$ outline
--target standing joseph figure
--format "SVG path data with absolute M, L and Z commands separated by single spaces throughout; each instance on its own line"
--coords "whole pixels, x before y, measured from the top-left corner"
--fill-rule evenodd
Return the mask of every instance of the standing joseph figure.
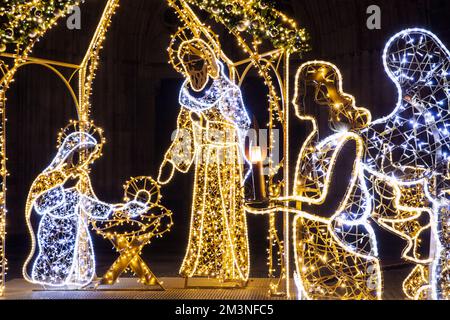
M 164 184 L 168 183 L 176 170 L 186 173 L 195 162 L 195 175 L 190 232 L 187 251 L 180 272 L 184 277 L 211 277 L 226 281 L 247 281 L 249 273 L 249 260 L 247 226 L 244 205 L 243 183 L 244 179 L 243 166 L 243 148 L 245 136 L 250 125 L 250 121 L 243 104 L 240 89 L 225 76 L 222 63 L 218 62 L 212 49 L 201 39 L 182 42 L 178 53 L 178 57 L 188 78 L 182 86 L 179 99 L 181 109 L 178 119 L 178 127 L 177 134 L 166 155 L 159 174 L 159 183 Z

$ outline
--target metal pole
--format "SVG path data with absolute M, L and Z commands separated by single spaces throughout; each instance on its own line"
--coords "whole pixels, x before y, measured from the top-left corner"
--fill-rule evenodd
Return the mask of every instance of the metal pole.
M 289 178 L 290 174 L 289 169 L 289 118 L 290 112 L 289 108 L 290 106 L 289 83 L 289 52 L 286 52 L 284 58 L 284 94 L 283 104 L 284 126 L 283 130 L 284 142 L 284 183 L 285 181 L 284 189 L 284 196 L 288 198 L 290 190 L 290 183 Z M 291 294 L 290 291 L 290 230 L 290 216 L 289 211 L 283 211 L 283 223 L 284 245 L 284 261 L 285 265 L 286 287 L 286 296 L 289 300 Z M 285 205 L 286 209 L 289 205 L 288 201 Z

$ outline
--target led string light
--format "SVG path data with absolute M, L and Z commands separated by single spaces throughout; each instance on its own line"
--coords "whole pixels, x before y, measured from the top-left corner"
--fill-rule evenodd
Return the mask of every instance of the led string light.
M 361 134 L 365 142 L 367 152 L 363 160 L 367 178 L 371 182 L 370 192 L 374 195 L 377 220 L 380 224 L 408 241 L 408 247 L 404 253 L 404 258 L 415 262 L 417 266 L 403 284 L 404 290 L 408 297 L 427 299 L 449 299 L 449 261 L 448 202 L 447 198 L 448 184 L 448 173 L 449 137 L 447 128 L 449 124 L 449 87 L 450 53 L 442 42 L 431 32 L 421 29 L 407 29 L 393 36 L 386 45 L 383 57 L 385 70 L 397 87 L 399 95 L 397 106 L 391 114 L 374 122 Z M 430 255 L 423 257 L 417 252 L 422 243 L 421 233 L 428 230 L 432 233 Z M 388 206 L 393 201 L 397 212 L 393 215 Z M 426 215 L 430 222 L 421 223 L 419 217 Z M 378 199 L 375 195 L 380 189 L 382 192 Z M 429 277 L 428 281 L 424 281 L 425 276 Z
M 90 115 L 91 105 L 90 97 L 91 97 L 93 90 L 92 86 L 96 76 L 96 72 L 99 66 L 100 54 L 106 39 L 106 35 L 116 11 L 119 6 L 119 0 L 108 0 L 106 4 L 99 23 L 87 50 L 84 58 L 80 65 L 79 78 L 79 106 L 78 114 L 81 121 L 87 121 Z
M 99 234 L 112 242 L 120 256 L 113 264 L 105 274 L 99 284 L 111 285 L 115 283 L 121 274 L 129 270 L 137 276 L 140 283 L 151 286 L 158 285 L 163 289 L 162 284 L 153 273 L 149 267 L 140 256 L 143 248 L 147 245 L 155 238 L 159 238 L 170 231 L 173 225 L 172 216 L 172 212 L 167 209 L 160 204 L 162 197 L 158 184 L 150 177 L 137 177 L 130 180 L 124 185 L 125 195 L 124 202 L 132 205 L 139 213 L 141 209 L 136 204 L 144 204 L 149 208 L 144 214 L 124 215 L 122 211 L 118 211 L 107 220 L 94 221 L 92 222 L 94 229 Z
M 253 38 L 252 42 L 254 46 L 258 46 L 265 40 L 270 41 L 275 48 L 280 48 L 294 52 L 304 52 L 310 50 L 308 43 L 308 35 L 305 29 L 299 29 L 296 22 L 274 8 L 273 3 L 267 0 L 252 0 L 248 1 L 238 0 L 187 0 L 188 3 L 195 5 L 211 14 L 213 18 L 234 32 L 238 33 L 251 35 Z
M 293 102 L 296 108 L 296 114 L 299 119 L 312 122 L 313 129 L 302 147 L 298 160 L 295 175 L 293 196 L 274 198 L 276 202 L 294 201 L 298 204 L 322 205 L 328 197 L 330 184 L 335 170 L 335 163 L 341 152 L 342 148 L 350 142 L 356 143 L 356 156 L 350 181 L 344 197 L 335 213 L 328 218 L 293 208 L 284 208 L 294 215 L 293 238 L 296 268 L 294 278 L 300 296 L 307 299 L 382 299 L 382 280 L 376 238 L 369 221 L 372 209 L 370 198 L 364 179 L 361 160 L 364 153 L 363 140 L 356 134 L 347 130 L 367 127 L 371 117 L 366 109 L 356 107 L 354 98 L 342 91 L 342 77 L 338 68 L 330 63 L 322 61 L 312 61 L 300 66 L 296 76 L 296 90 Z M 314 100 L 317 105 L 328 107 L 330 111 L 329 126 L 336 133 L 320 141 L 317 120 L 302 109 L 305 103 L 299 99 L 306 96 L 312 85 L 314 92 Z M 280 205 L 273 204 L 271 208 L 258 212 L 263 214 L 280 210 Z
M 143 203 L 134 200 L 123 205 L 112 205 L 99 201 L 93 192 L 89 177 L 88 166 L 100 157 L 104 141 L 101 130 L 97 129 L 92 123 L 71 122 L 69 126 L 60 133 L 58 151 L 53 161 L 36 179 L 31 186 L 26 205 L 26 221 L 32 240 L 33 246 L 23 268 L 23 275 L 26 280 L 33 283 L 57 287 L 64 286 L 70 286 L 83 287 L 91 282 L 95 273 L 95 257 L 88 228 L 89 220 L 83 218 L 87 216 L 91 219 L 105 219 L 118 210 L 123 215 L 129 217 L 139 216 L 149 208 Z M 40 216 L 38 230 L 34 232 L 32 220 L 33 209 Z M 84 249 L 85 255 L 79 256 L 78 245 L 89 246 Z M 83 153 L 87 156 L 78 160 L 73 158 L 76 153 Z M 85 131 L 72 131 L 81 127 Z M 76 186 L 65 186 L 73 182 Z
M 246 214 L 245 215 L 243 185 L 244 180 L 243 163 L 243 140 L 250 125 L 250 121 L 242 100 L 240 89 L 227 78 L 223 71 L 223 65 L 218 61 L 212 48 L 203 39 L 192 39 L 181 43 L 177 56 L 183 66 L 184 73 L 188 78 L 181 88 L 179 100 L 181 111 L 178 118 L 177 134 L 160 167 L 158 182 L 163 185 L 169 183 L 176 171 L 187 172 L 194 163 L 195 172 L 190 232 L 188 245 L 180 273 L 187 278 L 198 277 L 217 278 L 224 282 L 233 281 L 244 283 L 249 279 L 249 253 Z M 195 97 L 189 93 L 189 88 L 196 85 L 195 80 L 201 75 L 203 81 L 196 90 L 201 92 L 201 97 Z M 203 69 L 203 76 L 195 67 L 198 60 L 203 61 L 203 66 L 207 65 L 207 69 Z M 208 82 L 208 77 L 212 79 L 211 85 L 206 88 L 204 82 Z M 164 171 L 170 168 L 170 175 L 164 178 Z
M 278 175 L 282 168 L 286 178 L 288 174 L 288 157 L 284 157 L 285 166 L 274 161 L 274 153 L 277 149 L 275 131 L 278 127 L 282 127 L 285 133 L 287 129 L 289 101 L 289 55 L 295 51 L 295 47 L 279 42 L 276 50 L 260 53 L 259 48 L 265 39 L 271 41 L 265 36 L 252 36 L 250 40 L 246 35 L 252 35 L 251 28 L 237 28 L 235 24 L 230 24 L 230 19 L 240 21 L 244 17 L 254 17 L 265 24 L 270 24 L 272 28 L 289 32 L 291 36 L 301 34 L 305 35 L 304 47 L 297 47 L 297 52 L 301 53 L 309 50 L 306 44 L 308 35 L 292 21 L 281 13 L 276 13 L 272 6 L 266 6 L 265 1 L 253 1 L 248 5 L 242 1 L 229 1 L 234 9 L 230 11 L 217 10 L 217 6 L 206 5 L 210 2 L 204 1 L 168 0 L 169 6 L 173 8 L 184 26 L 173 35 L 169 49 L 170 62 L 176 70 L 180 67 L 176 52 L 172 48 L 178 46 L 174 44 L 196 38 L 205 39 L 213 48 L 216 54 L 227 66 L 230 75 L 230 79 L 237 83 L 241 84 L 252 67 L 254 67 L 268 89 L 269 119 L 268 123 L 269 133 L 268 158 L 269 174 L 267 178 L 271 194 L 281 194 L 282 188 L 287 189 L 289 181 L 279 182 Z M 288 241 L 289 235 L 285 232 L 284 239 L 280 238 L 276 223 L 276 214 L 272 213 L 269 218 L 269 231 L 268 266 L 270 279 L 275 278 L 276 262 L 280 268 L 280 275 L 278 283 L 270 283 L 270 294 L 275 295 L 290 295 L 287 273 L 289 273 L 289 246 L 284 246 L 284 241 Z M 225 26 L 237 41 L 239 46 L 249 58 L 238 62 L 233 63 L 218 47 L 219 37 L 213 32 L 211 28 L 200 21 L 191 6 L 209 12 L 217 21 Z M 226 2 L 217 2 L 213 2 L 222 8 Z M 285 213 L 285 230 L 289 222 Z M 243 68 L 243 72 L 238 72 L 238 68 Z M 282 17 L 280 22 L 275 17 Z M 263 12 L 269 12 L 268 16 Z M 287 138 L 284 144 L 288 144 Z M 282 288 L 283 283 L 287 284 Z M 213 7 L 216 12 L 212 12 Z M 274 255 L 278 256 L 274 260 Z M 284 68 L 283 72 L 279 71 Z

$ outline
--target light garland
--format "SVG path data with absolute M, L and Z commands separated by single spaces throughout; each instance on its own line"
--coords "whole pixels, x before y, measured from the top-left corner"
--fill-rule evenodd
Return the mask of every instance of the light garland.
M 88 222 L 92 222 L 97 232 L 112 242 L 121 255 L 99 283 L 111 285 L 116 282 L 119 276 L 129 268 L 139 277 L 139 281 L 147 285 L 161 284 L 153 274 L 150 269 L 140 257 L 141 249 L 148 244 L 152 238 L 161 236 L 171 228 L 172 224 L 170 211 L 159 205 L 160 195 L 155 199 L 150 199 L 153 194 L 145 188 L 155 189 L 159 192 L 159 187 L 151 184 L 152 179 L 148 177 L 141 177 L 130 180 L 125 186 L 126 191 L 126 205 L 110 205 L 104 204 L 105 214 L 100 216 L 102 222 L 93 220 L 90 211 L 102 207 L 94 205 L 96 198 L 94 194 L 89 201 L 81 197 L 86 207 L 80 206 L 78 219 L 83 222 L 80 235 L 76 238 L 75 251 L 76 259 L 72 261 L 82 261 L 72 264 L 74 272 L 73 279 L 55 278 L 54 283 L 46 276 L 53 271 L 48 268 L 59 267 L 56 263 L 47 263 L 47 268 L 31 268 L 33 275 L 28 275 L 27 267 L 33 256 L 29 257 L 24 268 L 24 275 L 29 281 L 54 286 L 72 285 L 79 287 L 90 283 L 91 275 L 95 269 L 95 263 L 88 229 Z M 16 68 L 29 63 L 39 63 L 47 67 L 59 75 L 66 83 L 75 100 L 79 118 L 81 122 L 72 122 L 66 131 L 75 131 L 87 134 L 90 129 L 88 120 L 91 107 L 90 97 L 92 93 L 92 86 L 99 63 L 99 55 L 115 10 L 118 6 L 119 0 L 108 0 L 101 18 L 82 63 L 78 66 L 38 59 L 29 59 L 26 55 L 19 57 Z M 79 97 L 77 100 L 69 82 L 47 63 L 73 68 L 79 73 Z M 92 188 L 89 181 L 88 166 L 91 162 L 88 153 L 80 152 L 80 161 L 87 164 L 85 173 L 77 186 L 81 194 L 92 194 Z M 59 251 L 50 238 L 46 239 L 39 238 L 40 242 L 45 243 L 46 249 Z M 142 190 L 134 190 L 134 187 L 143 181 L 150 183 L 144 183 Z M 136 199 L 146 195 L 150 198 L 146 201 L 140 202 Z M 142 202 L 151 207 L 143 213 Z M 41 266 L 41 256 L 35 262 L 35 266 Z M 104 140 L 99 145 L 99 151 L 95 154 L 99 156 Z M 132 189 L 137 193 L 129 201 Z M 65 261 L 66 266 L 70 265 L 70 256 Z M 36 244 L 32 233 L 32 249 Z M 65 251 L 70 255 L 72 247 Z M 47 227 L 52 224 L 42 222 Z M 29 206 L 27 213 L 34 208 Z M 43 281 L 38 280 L 43 275 Z M 30 7 L 33 13 L 35 8 Z
M 49 29 L 54 26 L 59 17 L 64 16 L 71 7 L 77 5 L 83 1 L 77 0 L 33 0 L 29 1 L 15 0 L 4 0 L 0 11 L 0 16 L 3 22 L 0 27 L 0 52 L 6 52 L 8 44 L 21 45 L 33 42 L 41 36 Z
M 244 138 L 249 127 L 250 121 L 242 101 L 240 89 L 230 81 L 224 73 L 223 66 L 217 59 L 211 46 L 201 39 L 193 39 L 181 43 L 177 56 L 188 78 L 181 88 L 179 100 L 181 111 L 178 118 L 177 133 L 173 143 L 167 152 L 159 172 L 158 183 L 167 184 L 173 177 L 175 170 L 186 173 L 194 163 L 195 173 L 189 244 L 179 273 L 187 278 L 198 277 L 210 277 L 226 281 L 247 282 L 249 273 L 249 252 L 243 188 L 244 175 L 242 167 Z M 197 98 L 189 92 L 191 88 L 195 91 L 201 91 L 201 96 Z M 210 86 L 206 87 L 209 78 Z
M 449 286 L 449 261 L 448 202 L 447 198 L 448 186 L 448 164 L 450 149 L 448 125 L 450 119 L 449 112 L 449 99 L 450 53 L 442 42 L 431 32 L 421 29 L 407 29 L 393 36 L 386 45 L 383 57 L 385 70 L 397 87 L 399 95 L 397 106 L 391 114 L 372 123 L 362 134 L 367 150 L 364 160 L 366 174 L 371 184 L 370 192 L 374 195 L 376 213 L 380 224 L 408 241 L 408 246 L 404 253 L 404 258 L 415 262 L 417 266 L 405 281 L 404 286 L 405 293 L 410 297 L 428 299 L 448 299 L 450 295 Z M 422 257 L 417 252 L 421 242 L 421 233 L 428 230 L 432 233 L 430 255 Z M 427 216 L 430 222 L 420 223 L 420 216 Z M 393 215 L 389 208 L 391 201 L 397 210 Z M 375 197 L 379 190 L 382 191 L 379 197 Z M 425 276 L 429 277 L 428 281 L 424 281 Z M 430 268 L 428 273 L 423 268 Z M 418 277 L 419 281 L 410 280 Z
M 267 178 L 270 192 L 276 194 L 286 193 L 289 188 L 289 164 L 289 156 L 285 156 L 282 164 L 274 161 L 276 146 L 276 129 L 282 126 L 284 134 L 284 145 L 288 146 L 289 98 L 289 58 L 292 48 L 288 46 L 262 53 L 259 52 L 259 48 L 262 43 L 263 38 L 249 40 L 246 30 L 240 30 L 220 19 L 233 16 L 233 12 L 216 17 L 217 21 L 223 24 L 236 39 L 239 46 L 249 58 L 236 62 L 230 60 L 219 47 L 219 37 L 206 25 L 199 19 L 191 6 L 207 11 L 212 8 L 197 1 L 175 0 L 168 0 L 169 6 L 173 8 L 181 21 L 184 25 L 173 35 L 169 49 L 170 62 L 176 70 L 183 70 L 177 58 L 177 51 L 172 49 L 178 47 L 178 43 L 201 37 L 210 44 L 217 56 L 226 64 L 231 80 L 240 86 L 253 66 L 268 89 L 269 120 L 267 125 L 269 129 L 268 162 L 269 174 Z M 289 269 L 289 246 L 283 244 L 289 242 L 289 221 L 288 212 L 283 213 L 283 229 L 284 237 L 280 238 L 276 221 L 277 213 L 271 213 L 269 219 L 269 237 L 268 260 L 269 278 L 274 279 L 278 263 L 279 269 L 279 281 L 270 283 L 270 295 L 283 295 L 290 296 Z M 257 14 L 257 20 L 264 20 L 265 16 L 256 10 L 250 14 Z M 281 169 L 286 181 L 279 181 Z M 246 5 L 244 10 L 249 10 Z M 273 27 L 279 27 L 276 23 Z
M 387 44 L 384 55 L 385 69 L 399 90 L 399 103 L 392 114 L 372 123 L 370 113 L 365 109 L 356 107 L 353 97 L 342 92 L 342 75 L 334 65 L 319 60 L 302 65 L 296 77 L 297 84 L 316 86 L 315 102 L 330 109 L 330 126 L 336 133 L 320 142 L 316 119 L 304 115 L 296 103 L 297 117 L 313 122 L 314 130 L 303 145 L 296 169 L 293 196 L 281 196 L 283 185 L 271 181 L 282 167 L 270 168 L 269 186 L 271 198 L 281 203 L 263 211 L 247 208 L 249 212 L 270 214 L 269 274 L 273 272 L 272 245 L 278 245 L 282 277 L 289 276 L 288 261 L 283 261 L 289 249 L 279 238 L 275 224 L 275 214 L 282 211 L 295 214 L 293 233 L 296 267 L 295 282 L 301 295 L 309 299 L 380 299 L 382 294 L 381 277 L 375 236 L 368 217 L 408 242 L 401 257 L 417 265 L 403 283 L 403 290 L 409 299 L 448 299 L 450 294 L 447 184 L 450 149 L 447 142 L 449 134 L 447 126 L 450 65 L 450 53 L 435 35 L 423 29 L 408 29 L 394 36 Z M 196 169 L 191 227 L 188 249 L 180 272 L 187 277 L 204 276 L 243 283 L 248 279 L 249 259 L 242 186 L 245 174 L 242 170 L 243 141 L 249 121 L 236 80 L 242 82 L 248 69 L 239 77 L 236 67 L 221 51 L 218 38 L 210 29 L 197 21 L 188 3 L 208 12 L 234 35 L 269 88 L 270 130 L 277 120 L 288 130 L 287 110 L 280 107 L 281 98 L 270 73 L 286 54 L 308 51 L 306 32 L 265 1 L 215 0 L 167 0 L 187 25 L 173 36 L 169 52 L 172 65 L 188 79 L 180 91 L 181 111 L 178 120 L 178 134 L 160 169 L 159 182 L 168 184 L 176 170 L 186 173 L 195 162 Z M 33 210 L 42 217 L 38 242 L 38 256 L 31 267 L 32 275 L 23 274 L 31 282 L 54 286 L 72 285 L 78 287 L 91 283 L 95 263 L 88 227 L 90 222 L 99 234 L 111 241 L 120 255 L 99 284 L 113 284 L 124 271 L 131 270 L 147 285 L 162 285 L 139 255 L 152 238 L 168 233 L 172 225 L 171 212 L 161 206 L 159 186 L 151 177 L 134 178 L 125 185 L 125 204 L 111 205 L 98 201 L 90 186 L 88 166 L 100 155 L 104 141 L 93 137 L 98 132 L 88 120 L 91 106 L 89 99 L 103 41 L 119 0 L 108 0 L 103 16 L 79 70 L 80 84 L 78 111 L 81 122 L 72 122 L 80 128 L 72 135 L 62 135 L 58 157 L 36 180 L 27 203 L 27 222 Z M 6 159 L 5 150 L 5 94 L 17 70 L 27 58 L 34 44 L 76 1 L 13 1 L 0 15 L 6 19 L 0 31 L 0 52 L 15 44 L 14 65 L 2 64 L 1 101 L 2 125 L 2 178 L 0 233 L 4 236 Z M 356 143 L 357 153 L 349 186 L 338 210 L 325 218 L 300 209 L 303 204 L 321 205 L 327 197 L 336 159 L 346 143 Z M 56 166 L 77 149 L 80 154 L 79 170 L 65 172 L 69 166 Z M 257 51 L 263 40 L 267 40 L 280 50 L 266 57 Z M 62 219 L 59 214 L 67 215 L 69 219 L 56 227 L 68 232 L 57 241 L 49 231 Z M 187 55 L 197 55 L 207 72 L 185 68 L 188 64 L 196 64 Z M 56 252 L 66 257 L 63 263 L 57 265 L 46 252 Z M 432 235 L 431 251 L 424 255 L 424 238 L 430 231 Z M 75 188 L 65 188 L 64 183 L 76 176 L 80 179 Z M 160 179 L 165 165 L 173 166 L 167 179 Z M 0 252 L 5 272 L 4 240 L 0 245 Z M 285 206 L 290 200 L 297 203 L 296 209 Z M 206 217 L 205 212 L 221 213 L 214 217 Z M 271 292 L 277 292 L 279 286 L 271 283 Z M 284 98 L 289 97 L 287 88 L 282 88 Z M 246 35 L 252 35 L 251 45 L 247 43 Z M 296 101 L 302 88 L 297 86 Z M 280 32 L 274 35 L 273 26 Z M 93 147 L 93 152 L 83 149 Z M 71 143 L 74 149 L 66 148 Z
M 305 29 L 299 29 L 296 22 L 274 8 L 274 3 L 268 0 L 187 0 L 188 3 L 195 5 L 211 14 L 213 18 L 225 26 L 233 32 L 250 34 L 253 38 L 252 42 L 256 46 L 266 40 L 270 41 L 275 48 L 279 48 L 293 52 L 298 52 L 302 53 L 310 50 L 308 43 L 308 35 Z
M 142 251 L 145 246 L 150 244 L 153 239 L 162 237 L 165 233 L 170 232 L 171 227 L 173 226 L 172 213 L 160 204 L 161 198 L 160 188 L 156 182 L 150 177 L 138 177 L 130 180 L 124 185 L 125 193 L 124 202 L 134 205 L 137 203 L 143 203 L 149 208 L 145 213 L 138 215 L 125 215 L 120 211 L 106 220 L 93 221 L 93 226 L 96 231 L 106 239 L 110 240 L 120 255 L 105 274 L 99 284 L 102 285 L 110 285 L 114 284 L 122 273 L 130 270 L 138 277 L 138 281 L 142 284 L 150 286 L 157 285 L 163 289 L 162 284 L 153 273 L 149 267 L 140 256 Z

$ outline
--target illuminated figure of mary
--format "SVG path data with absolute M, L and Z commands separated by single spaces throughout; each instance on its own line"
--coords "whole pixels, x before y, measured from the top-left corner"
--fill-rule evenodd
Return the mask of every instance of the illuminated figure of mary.
M 203 40 L 196 39 L 182 43 L 178 52 L 178 57 L 183 67 L 183 72 L 187 79 L 182 86 L 179 97 L 180 109 L 177 134 L 166 155 L 160 170 L 158 181 L 162 184 L 168 183 L 174 175 L 175 170 L 185 173 L 194 165 L 195 175 L 189 241 L 185 257 L 179 273 L 186 278 L 197 277 L 207 277 L 227 281 L 246 282 L 249 274 L 249 252 L 243 188 L 245 159 L 243 150 L 245 136 L 250 125 L 250 120 L 243 103 L 240 89 L 228 79 L 224 72 L 224 66 L 217 60 L 213 50 Z
M 121 212 L 126 215 L 133 216 L 139 215 L 146 210 L 146 206 L 139 202 L 135 201 L 122 205 L 111 205 L 98 200 L 91 186 L 87 168 L 99 155 L 101 150 L 97 141 L 92 135 L 82 132 L 73 132 L 64 139 L 52 163 L 36 178 L 31 187 L 26 206 L 26 218 L 32 241 L 32 248 L 23 268 L 24 278 L 29 282 L 46 286 L 57 287 L 67 286 L 72 287 L 80 287 L 90 284 L 95 274 L 95 261 L 93 247 L 88 228 L 90 219 L 106 219 L 114 212 Z M 39 228 L 34 232 L 33 225 L 37 218 Z

